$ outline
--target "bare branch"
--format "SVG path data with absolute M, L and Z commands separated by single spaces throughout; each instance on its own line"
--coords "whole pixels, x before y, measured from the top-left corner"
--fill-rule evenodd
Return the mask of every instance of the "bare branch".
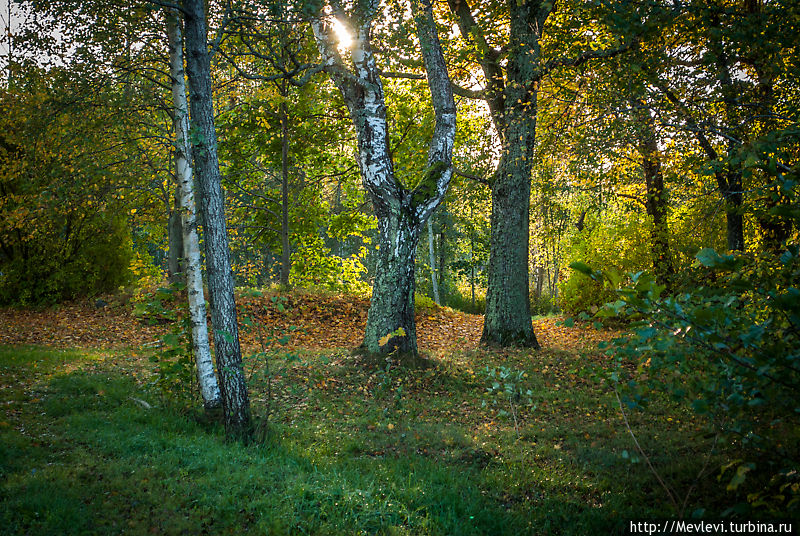
M 639 38 L 635 36 L 632 40 L 616 48 L 594 51 L 586 51 L 573 58 L 564 58 L 564 57 L 553 59 L 545 63 L 541 70 L 533 76 L 533 81 L 539 81 L 544 76 L 548 74 L 556 68 L 565 66 L 578 67 L 588 61 L 595 59 L 605 59 L 613 57 L 638 47 L 639 43 Z

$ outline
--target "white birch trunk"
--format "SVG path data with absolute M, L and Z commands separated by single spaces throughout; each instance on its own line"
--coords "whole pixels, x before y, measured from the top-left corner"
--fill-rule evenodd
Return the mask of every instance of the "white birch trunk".
M 416 247 L 421 230 L 444 196 L 452 175 L 451 159 L 456 126 L 456 110 L 449 79 L 434 21 L 431 0 L 413 0 L 412 6 L 436 119 L 434 131 L 429 147 L 427 167 L 418 186 L 412 190 L 404 187 L 395 177 L 390 149 L 385 101 L 380 73 L 371 49 L 370 38 L 372 19 L 381 11 L 379 0 L 367 0 L 358 4 L 353 17 L 347 17 L 339 3 L 331 2 L 329 6 L 341 22 L 347 20 L 357 23 L 353 29 L 354 37 L 347 65 L 338 51 L 330 22 L 321 3 L 316 17 L 312 18 L 311 25 L 327 71 L 340 91 L 349 110 L 358 138 L 358 159 L 363 183 L 372 201 L 378 221 L 380 247 L 376 267 L 376 277 L 362 347 L 371 353 L 385 354 L 396 350 L 402 354 L 417 355 L 414 303 L 415 282 L 414 275 Z M 405 334 L 395 335 L 397 328 L 403 328 Z
M 174 125 L 176 136 L 176 148 L 175 155 L 179 208 L 183 237 L 183 263 L 186 281 L 191 323 L 191 333 L 199 386 L 204 405 L 207 410 L 221 407 L 221 397 L 210 350 L 201 267 L 201 260 L 199 242 L 196 225 L 196 210 L 190 154 L 188 109 L 184 74 L 181 31 L 175 14 L 168 13 L 167 20 L 169 43 L 170 71 L 172 82 Z

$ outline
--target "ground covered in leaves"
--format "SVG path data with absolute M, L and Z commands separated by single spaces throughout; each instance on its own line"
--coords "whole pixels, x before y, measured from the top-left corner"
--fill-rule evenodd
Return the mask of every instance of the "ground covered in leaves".
M 104 302 L 99 307 L 94 299 L 39 310 L 8 308 L 0 308 L 0 344 L 41 344 L 62 348 L 128 348 L 155 344 L 167 330 L 165 323 L 155 321 L 151 323 L 140 315 L 134 315 L 131 305 Z M 243 294 L 238 299 L 239 319 L 250 318 L 268 329 L 291 334 L 289 348 L 323 349 L 356 347 L 361 343 L 369 302 L 367 298 L 345 295 L 293 294 L 282 296 L 273 292 L 261 295 Z M 475 349 L 478 345 L 483 325 L 483 317 L 440 307 L 422 307 L 417 311 L 417 332 L 421 351 L 434 353 L 454 349 Z M 534 328 L 539 341 L 546 348 L 569 351 L 608 338 L 608 334 L 587 326 L 567 328 L 559 325 L 560 318 L 554 316 L 534 319 Z M 259 331 L 241 329 L 242 344 L 248 349 L 259 347 Z
M 190 378 L 179 384 L 162 381 L 148 357 L 165 359 L 156 341 L 175 324 L 145 322 L 126 307 L 77 304 L 41 311 L 1 310 L 0 325 L 0 524 L 8 534 L 623 534 L 629 520 L 720 510 L 731 499 L 707 468 L 720 466 L 710 455 L 712 443 L 696 421 L 666 404 L 657 405 L 646 415 L 628 414 L 632 430 L 671 493 L 662 488 L 634 447 L 613 392 L 601 379 L 608 366 L 592 342 L 612 334 L 582 326 L 566 328 L 553 318 L 535 320 L 543 351 L 491 351 L 477 347 L 482 318 L 439 308 L 422 309 L 418 316 L 421 348 L 433 358 L 434 367 L 409 370 L 387 363 L 367 362 L 347 350 L 359 343 L 368 303 L 355 297 L 292 295 L 241 296 L 240 304 L 245 346 L 245 364 L 259 439 L 250 445 L 225 443 L 219 424 L 207 421 L 199 411 Z M 288 334 L 288 345 L 260 343 L 268 339 Z

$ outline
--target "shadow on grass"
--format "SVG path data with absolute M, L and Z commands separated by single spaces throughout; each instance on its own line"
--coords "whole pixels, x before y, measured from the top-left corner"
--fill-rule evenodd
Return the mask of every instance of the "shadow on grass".
M 581 479 L 581 474 L 610 470 L 602 457 L 594 461 L 566 451 L 556 458 L 518 460 L 477 443 L 468 427 L 442 420 L 398 416 L 394 432 L 367 428 L 377 418 L 385 415 L 392 398 L 389 393 L 364 403 L 363 412 L 349 419 L 309 407 L 308 413 L 294 412 L 272 423 L 266 443 L 247 446 L 225 442 L 220 427 L 205 424 L 167 408 L 145 409 L 135 398 L 159 405 L 131 379 L 110 372 L 92 373 L 77 371 L 52 377 L 40 386 L 41 397 L 21 401 L 12 425 L 0 428 L 0 525 L 7 534 L 217 534 L 221 533 L 288 534 L 622 534 L 632 510 L 623 510 L 624 503 L 636 504 L 622 495 L 603 503 L 603 493 Z M 446 370 L 440 375 L 430 370 L 421 372 L 434 389 L 480 389 L 468 374 Z M 313 403 L 344 406 L 345 399 L 321 395 Z M 404 370 L 393 380 L 411 381 Z

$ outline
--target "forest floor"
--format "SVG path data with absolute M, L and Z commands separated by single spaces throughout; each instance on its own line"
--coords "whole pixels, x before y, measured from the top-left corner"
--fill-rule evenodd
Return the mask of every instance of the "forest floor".
M 259 439 L 251 445 L 225 443 L 219 424 L 203 419 L 183 371 L 155 374 L 155 366 L 172 363 L 159 339 L 176 324 L 147 324 L 126 305 L 97 308 L 90 302 L 42 310 L 0 309 L 0 524 L 8 534 L 619 534 L 628 531 L 628 521 L 672 517 L 722 508 L 729 499 L 716 477 L 720 459 L 709 459 L 712 443 L 698 422 L 665 402 L 654 404 L 647 414 L 629 414 L 630 430 L 624 423 L 615 393 L 602 378 L 609 369 L 608 359 L 596 350 L 596 343 L 617 334 L 581 325 L 566 327 L 555 317 L 534 319 L 542 351 L 479 349 L 482 318 L 441 308 L 424 308 L 417 314 L 420 346 L 435 365 L 415 370 L 365 362 L 348 351 L 360 342 L 368 302 L 356 297 L 295 294 L 240 297 L 244 358 Z M 634 446 L 631 431 L 670 490 L 665 491 Z M 286 334 L 288 344 L 276 344 Z

